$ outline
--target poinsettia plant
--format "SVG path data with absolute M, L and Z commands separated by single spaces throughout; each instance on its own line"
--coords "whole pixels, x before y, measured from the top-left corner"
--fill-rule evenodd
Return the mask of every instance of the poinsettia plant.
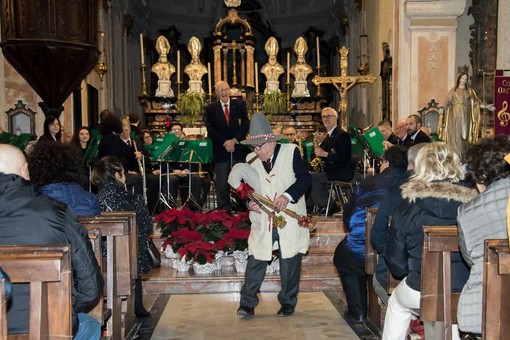
M 220 250 L 226 253 L 231 253 L 236 250 L 243 250 L 247 249 L 247 240 L 249 235 L 251 223 L 249 219 L 248 212 L 243 212 L 232 215 L 223 210 L 205 213 L 199 212 L 194 212 L 187 209 L 176 209 L 175 208 L 166 211 L 155 217 L 155 221 L 161 230 L 162 237 L 168 239 L 162 244 L 165 251 L 167 246 L 171 246 L 174 252 L 179 254 L 181 258 L 184 256 L 189 260 L 191 259 L 199 264 L 203 264 L 214 261 L 214 255 Z

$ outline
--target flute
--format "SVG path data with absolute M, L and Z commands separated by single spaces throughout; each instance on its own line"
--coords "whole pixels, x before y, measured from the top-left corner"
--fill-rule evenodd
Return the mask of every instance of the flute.
M 139 159 L 141 158 L 136 157 L 142 179 L 142 187 L 143 191 L 142 192 L 144 201 L 147 205 L 147 190 L 146 183 L 145 164 L 145 160 L 142 154 L 142 160 Z M 131 140 L 134 146 L 135 152 L 138 152 L 137 144 L 135 140 Z

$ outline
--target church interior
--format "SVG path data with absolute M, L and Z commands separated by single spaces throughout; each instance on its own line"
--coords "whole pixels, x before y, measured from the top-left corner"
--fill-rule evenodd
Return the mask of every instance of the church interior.
M 422 129 L 434 140 L 443 139 L 445 126 L 443 120 L 449 92 L 456 84 L 459 70 L 467 70 L 469 86 L 476 94 L 480 104 L 476 141 L 488 137 L 489 131 L 498 135 L 508 135 L 510 80 L 496 81 L 510 75 L 510 20 L 510 2 L 497 0 L 193 0 L 100 0 L 52 1 L 45 5 L 33 0 L 6 1 L 0 17 L 2 28 L 0 74 L 0 103 L 4 112 L 0 117 L 0 143 L 9 143 L 30 149 L 45 132 L 47 117 L 58 117 L 63 139 L 71 140 L 84 127 L 98 131 L 104 110 L 117 117 L 133 114 L 141 119 L 138 128 L 147 129 L 159 144 L 169 143 L 166 136 L 177 123 L 189 139 L 208 140 L 204 107 L 220 99 L 215 85 L 222 81 L 230 85 L 230 97 L 245 102 L 248 118 L 259 112 L 265 113 L 276 135 L 292 126 L 297 136 L 297 143 L 312 151 L 320 133 L 325 134 L 323 109 L 331 106 L 338 114 L 338 126 L 348 133 L 374 131 L 383 120 L 397 133 L 398 122 L 412 115 L 420 116 Z M 310 247 L 303 260 L 296 313 L 288 318 L 276 318 L 281 281 L 278 269 L 268 270 L 259 292 L 260 302 L 252 321 L 236 316 L 245 274 L 235 269 L 233 256 L 218 257 L 214 274 L 200 275 L 190 269 L 181 271 L 173 253 L 162 251 L 160 266 L 143 275 L 143 301 L 150 316 L 138 317 L 128 314 L 134 303 L 128 293 L 117 300 L 105 299 L 113 317 L 104 322 L 103 339 L 242 339 L 292 337 L 296 339 L 381 339 L 386 308 L 373 290 L 368 290 L 368 299 L 379 301 L 379 315 L 369 313 L 362 323 L 345 317 L 348 307 L 341 280 L 332 260 L 336 248 L 349 232 L 342 219 L 342 210 L 353 190 L 350 183 L 329 181 L 326 193 L 330 195 L 325 215 L 314 216 L 315 228 L 310 231 Z M 160 146 L 159 161 L 159 190 L 157 206 L 150 210 L 152 218 L 164 210 L 193 201 L 190 176 L 188 199 L 170 203 L 162 192 L 161 160 L 167 155 Z M 202 154 L 197 145 L 198 162 L 191 153 L 183 162 L 191 167 L 192 162 L 202 163 L 193 173 L 211 172 L 214 165 L 210 152 Z M 199 198 L 202 212 L 214 212 L 216 207 L 215 184 Z M 371 163 L 362 146 L 351 150 L 359 156 L 354 166 L 364 176 Z M 158 249 L 163 249 L 170 233 L 159 229 L 163 224 L 160 219 L 151 238 Z M 445 337 L 451 339 L 451 317 L 445 312 L 438 320 L 450 324 Z M 121 273 L 105 281 L 109 286 L 115 281 L 134 280 Z M 120 257 L 111 261 L 104 256 L 104 267 L 113 270 L 115 261 L 123 263 Z M 328 213 L 330 199 L 337 199 L 339 209 Z M 412 330 L 409 339 L 420 339 L 419 331 Z M 117 321 L 113 316 L 115 308 L 122 310 Z M 113 247 L 116 241 L 108 235 L 108 247 Z M 102 223 L 84 219 L 83 225 Z

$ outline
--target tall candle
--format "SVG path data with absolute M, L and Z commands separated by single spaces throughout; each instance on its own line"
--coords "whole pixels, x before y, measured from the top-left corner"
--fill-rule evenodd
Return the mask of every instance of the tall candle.
M 143 33 L 140 33 L 140 40 L 141 56 L 141 64 L 144 64 L 144 55 L 143 38 Z
M 290 82 L 290 52 L 287 52 L 287 82 L 291 83 Z
M 320 49 L 319 38 L 317 35 L 316 39 L 317 51 L 317 68 L 320 68 Z
M 180 50 L 177 50 L 177 82 L 180 82 Z
M 208 69 L 208 92 L 211 97 L 212 94 L 211 77 L 211 65 L 209 61 L 207 65 Z
M 258 64 L 259 63 L 255 62 L 255 89 L 257 94 L 259 93 L 258 80 Z

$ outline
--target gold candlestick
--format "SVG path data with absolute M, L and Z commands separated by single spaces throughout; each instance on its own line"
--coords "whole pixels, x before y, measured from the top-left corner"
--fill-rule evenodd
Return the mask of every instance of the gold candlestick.
M 290 81 L 287 81 L 286 83 L 287 99 L 287 112 L 290 112 L 291 108 L 290 91 Z
M 255 93 L 256 103 L 256 112 L 259 112 L 259 93 L 257 92 Z
M 322 95 L 321 89 L 321 85 L 319 84 L 318 83 L 317 88 L 316 97 L 321 97 Z M 317 68 L 316 66 L 317 72 L 317 76 L 320 77 L 320 71 L 321 67 L 319 65 Z
M 147 89 L 145 74 L 145 70 L 146 66 L 143 62 L 141 65 L 142 79 L 142 84 L 141 95 L 142 97 L 146 97 L 148 96 Z
M 178 81 L 176 82 L 177 84 L 177 106 L 179 109 L 180 110 L 181 91 L 181 87 L 182 81 Z

